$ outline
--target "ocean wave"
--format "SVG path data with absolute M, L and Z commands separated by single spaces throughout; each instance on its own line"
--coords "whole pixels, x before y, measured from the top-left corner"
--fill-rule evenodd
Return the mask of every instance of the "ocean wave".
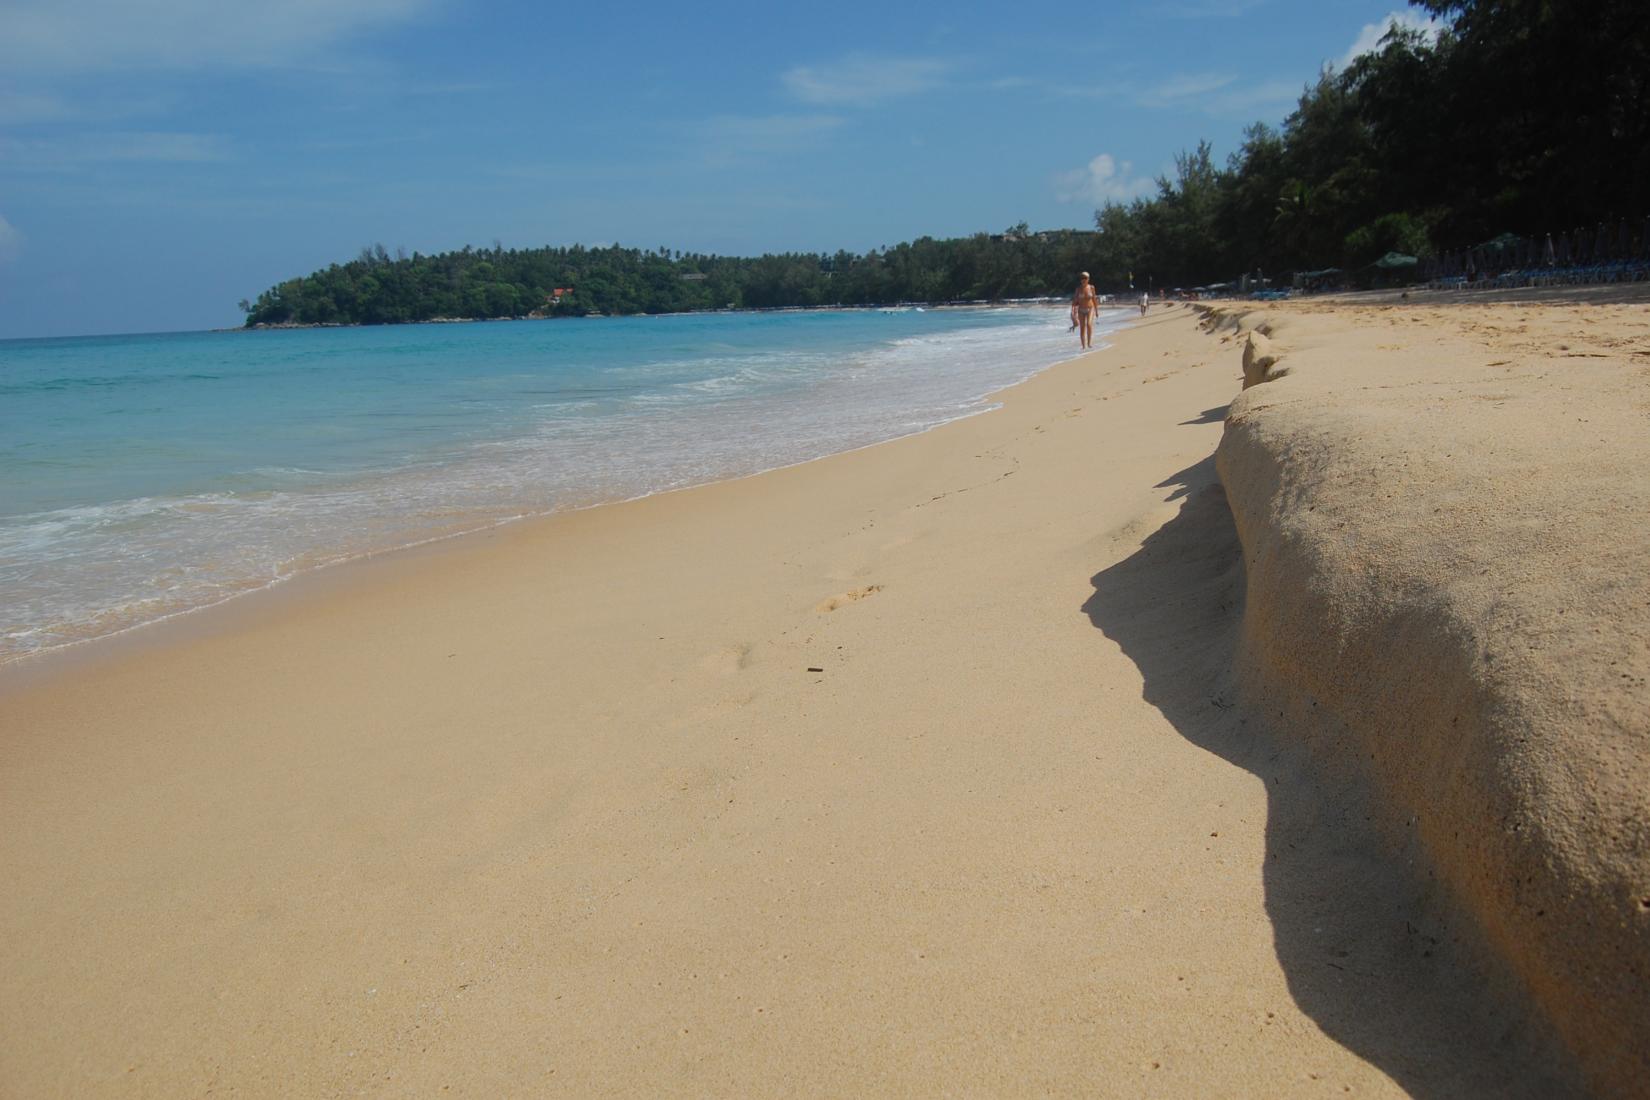
M 45 509 L 0 518 L 0 579 L 9 593 L 0 633 L 0 658 L 93 637 L 210 604 L 331 563 L 527 516 L 638 496 L 799 462 L 932 428 L 994 407 L 989 395 L 1077 352 L 1057 310 L 1033 309 L 984 317 L 933 312 L 886 317 L 887 325 L 923 327 L 889 334 L 863 312 L 729 318 L 728 325 L 750 336 L 751 349 L 732 339 L 693 340 L 670 334 L 669 319 L 654 326 L 692 354 L 571 363 L 544 385 L 541 350 L 520 366 L 494 367 L 462 386 L 436 371 L 429 395 L 408 391 L 406 378 L 376 366 L 400 406 L 348 411 L 349 421 L 302 421 L 292 426 L 303 438 L 328 440 L 329 461 L 257 461 L 217 474 L 204 489 Z M 371 454 L 348 451 L 353 426 L 375 423 L 398 426 L 374 437 Z M 469 348 L 465 340 L 502 340 L 497 326 L 472 329 L 465 339 L 441 332 L 441 348 Z M 485 432 L 466 441 L 438 428 L 466 415 Z M 696 338 L 716 328 L 704 318 L 684 318 Z M 825 338 L 834 325 L 846 330 L 833 341 Z M 364 337 L 351 332 L 353 355 Z

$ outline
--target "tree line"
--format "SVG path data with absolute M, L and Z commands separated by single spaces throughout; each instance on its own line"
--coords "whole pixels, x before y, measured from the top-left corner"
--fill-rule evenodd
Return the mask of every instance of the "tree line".
M 355 260 L 278 284 L 243 306 L 248 327 L 263 324 L 399 323 L 439 319 L 681 312 L 699 310 L 1010 299 L 1069 293 L 1076 273 L 1097 258 L 1098 233 L 1065 229 L 1033 234 L 1024 223 L 1004 232 L 945 240 L 926 238 L 864 253 L 790 253 L 746 258 L 621 247 L 570 247 L 465 249 L 433 255 L 390 256 L 380 244 L 364 249 Z
M 1173 175 L 1157 179 L 1154 194 L 1097 210 L 1094 230 L 1033 233 L 1023 224 L 1003 233 L 944 240 L 926 238 L 860 253 L 792 253 L 746 258 L 627 248 L 466 249 L 435 255 L 389 256 L 380 245 L 364 250 L 356 260 L 281 283 L 243 305 L 248 323 L 389 323 L 438 319 L 676 312 L 688 310 L 983 300 L 1068 294 L 1078 270 L 1090 270 L 1101 291 L 1121 292 L 1137 284 L 1171 287 L 1334 267 L 1357 272 L 1390 251 L 1421 257 L 1466 248 L 1506 233 L 1530 235 L 1645 216 L 1650 198 L 1650 24 L 1639 0 L 1418 0 L 1441 23 L 1436 36 L 1398 27 L 1343 70 L 1325 68 L 1278 130 L 1256 123 L 1222 166 L 1206 141 L 1177 157 Z
M 1108 204 L 1095 216 L 1103 241 L 1096 274 L 1102 288 L 1144 271 L 1159 286 L 1189 285 L 1260 272 L 1269 275 L 1334 267 L 1357 273 L 1391 250 L 1418 257 L 1471 248 L 1504 234 L 1531 236 L 1613 224 L 1650 215 L 1650 23 L 1641 0 L 1417 0 L 1440 24 L 1435 38 L 1415 29 L 1393 28 L 1375 48 L 1338 71 L 1326 68 L 1279 129 L 1254 124 L 1224 166 L 1216 166 L 1207 142 L 1177 158 L 1173 178 L 1159 178 L 1155 194 L 1126 204 Z

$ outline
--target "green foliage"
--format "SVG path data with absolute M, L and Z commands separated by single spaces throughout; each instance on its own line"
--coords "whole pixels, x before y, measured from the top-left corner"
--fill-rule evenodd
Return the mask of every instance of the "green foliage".
M 723 308 L 762 308 L 1000 299 L 1070 294 L 1078 271 L 1094 267 L 1099 254 L 1097 233 L 1070 230 L 1033 233 L 1023 222 L 1001 234 L 946 240 L 924 238 L 859 255 L 795 253 L 746 258 L 621 248 L 472 249 L 392 259 L 380 244 L 364 248 L 355 260 L 278 284 L 243 306 L 248 324 L 396 323 L 437 319 L 679 312 Z
M 1346 237 L 1344 252 L 1350 263 L 1359 267 L 1369 264 L 1389 252 L 1396 252 L 1413 256 L 1425 254 L 1431 245 L 1425 223 L 1415 216 L 1401 213 L 1384 215 L 1373 222 L 1354 231 Z
M 393 323 L 446 317 L 473 318 L 1014 298 L 1069 293 L 1078 270 L 1089 270 L 1101 291 L 1121 291 L 1130 285 L 1189 286 L 1253 272 L 1363 267 L 1390 250 L 1423 257 L 1438 247 L 1461 248 L 1507 232 L 1535 234 L 1645 214 L 1650 188 L 1650 25 L 1640 0 L 1421 0 L 1420 6 L 1450 21 L 1435 43 L 1413 30 L 1395 30 L 1341 73 L 1327 69 L 1304 92 L 1280 131 L 1256 124 L 1222 168 L 1205 142 L 1177 158 L 1174 179 L 1159 178 L 1156 196 L 1098 210 L 1095 232 L 1030 233 L 1026 226 L 954 240 L 922 239 L 857 255 L 792 253 L 750 259 L 619 248 L 465 249 L 435 256 L 391 257 L 380 244 L 364 249 L 354 261 L 279 284 L 243 306 L 249 323 Z
M 1364 267 L 1388 251 L 1424 256 L 1440 247 L 1461 248 L 1509 231 L 1530 234 L 1643 215 L 1650 190 L 1650 23 L 1639 0 L 1425 0 L 1419 5 L 1450 21 L 1434 43 L 1417 30 L 1396 29 L 1342 72 L 1327 69 L 1303 93 L 1280 133 L 1257 124 L 1222 170 L 1212 167 L 1206 144 L 1177 160 L 1176 180 L 1160 180 L 1157 196 L 1125 206 L 1109 205 L 1095 215 L 1106 253 L 1097 264 L 1113 283 L 1121 270 L 1162 285 L 1194 285 L 1256 271 Z

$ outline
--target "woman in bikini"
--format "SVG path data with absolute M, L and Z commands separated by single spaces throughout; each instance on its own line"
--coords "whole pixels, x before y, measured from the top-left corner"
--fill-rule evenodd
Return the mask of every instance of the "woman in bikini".
M 1081 348 L 1088 349 L 1092 348 L 1092 329 L 1093 319 L 1098 307 L 1098 295 L 1090 281 L 1089 272 L 1081 272 L 1080 281 L 1073 295 L 1071 313 L 1072 325 L 1080 329 Z

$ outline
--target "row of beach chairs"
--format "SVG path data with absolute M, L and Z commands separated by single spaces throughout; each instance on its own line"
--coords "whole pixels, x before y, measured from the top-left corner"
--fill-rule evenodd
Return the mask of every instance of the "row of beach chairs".
M 1425 259 L 1421 270 L 1429 286 L 1438 289 L 1487 289 L 1608 284 L 1650 280 L 1650 216 L 1641 221 L 1625 219 L 1600 224 L 1594 229 L 1579 229 L 1536 237 L 1522 237 L 1510 233 L 1470 249 Z
M 1590 285 L 1638 282 L 1650 280 L 1650 263 L 1643 261 L 1617 261 L 1608 263 L 1579 266 L 1521 268 L 1485 274 L 1471 280 L 1466 275 L 1443 276 L 1430 280 L 1428 286 L 1433 289 L 1458 290 L 1482 290 L 1537 287 Z

